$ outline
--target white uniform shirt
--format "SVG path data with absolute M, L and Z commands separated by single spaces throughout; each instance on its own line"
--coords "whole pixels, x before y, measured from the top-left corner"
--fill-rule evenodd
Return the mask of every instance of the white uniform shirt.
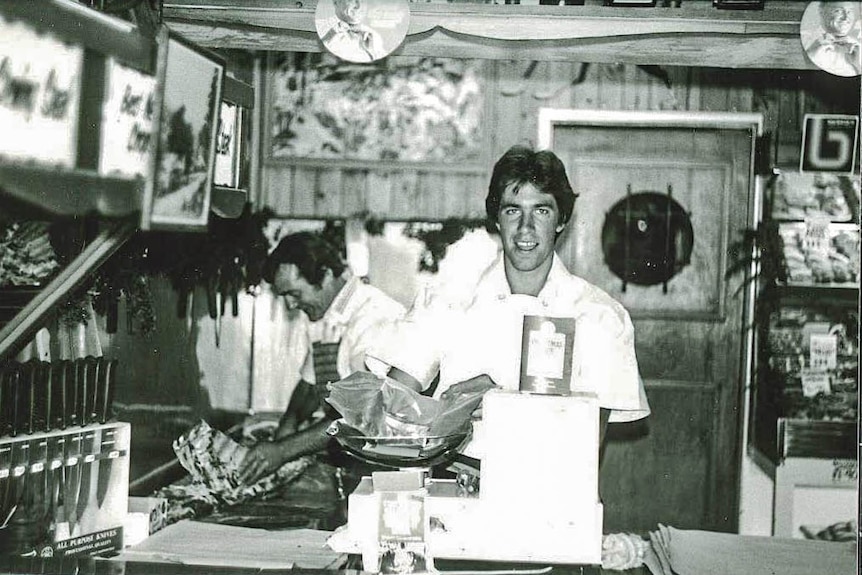
M 325 314 L 319 321 L 308 324 L 308 350 L 305 363 L 302 370 L 302 378 L 311 383 L 315 382 L 311 348 L 311 342 L 339 343 L 337 358 L 337 368 L 339 375 L 343 378 L 356 371 L 370 369 L 379 375 L 383 374 L 379 365 L 371 360 L 366 365 L 366 353 L 371 346 L 387 338 L 390 330 L 394 329 L 394 323 L 405 315 L 405 310 L 403 306 L 376 287 L 363 283 L 359 278 L 351 277 L 335 298 Z
M 452 385 L 483 373 L 489 375 L 497 385 L 510 390 L 519 389 L 523 316 L 528 314 L 576 318 L 572 375 L 572 390 L 596 392 L 600 406 L 611 410 L 610 422 L 633 421 L 647 416 L 650 411 L 638 370 L 634 347 L 633 326 L 626 310 L 602 290 L 569 272 L 555 254 L 552 266 L 545 284 L 537 297 L 512 294 L 506 278 L 502 257 L 498 258 L 481 277 L 471 302 L 444 301 L 431 292 L 419 299 L 400 327 L 395 345 L 371 351 L 374 357 L 413 376 L 427 388 L 439 370 L 440 378 L 435 397 Z

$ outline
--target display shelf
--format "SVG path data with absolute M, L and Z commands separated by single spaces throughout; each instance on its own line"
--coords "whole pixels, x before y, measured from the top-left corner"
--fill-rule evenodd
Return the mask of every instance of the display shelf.
M 31 164 L 19 164 L 0 161 L 0 195 L 6 195 L 56 216 L 75 216 L 93 213 L 110 217 L 126 216 L 140 209 L 143 180 L 99 175 L 96 171 L 77 169 L 59 169 Z
M 822 421 L 786 418 L 779 418 L 777 422 L 778 428 L 778 438 L 777 453 L 781 459 L 791 457 L 829 459 L 850 459 L 855 457 L 857 431 L 855 422 L 847 421 Z
M 860 246 L 858 216 L 858 187 L 841 174 L 787 172 L 770 181 L 769 204 L 761 224 L 766 229 L 775 231 L 776 236 L 764 239 L 762 264 L 771 271 L 760 278 L 753 331 L 749 446 L 777 466 L 789 458 L 816 459 L 855 458 L 857 450 L 859 367 L 859 272 Z M 782 267 L 787 280 L 777 280 L 775 271 Z

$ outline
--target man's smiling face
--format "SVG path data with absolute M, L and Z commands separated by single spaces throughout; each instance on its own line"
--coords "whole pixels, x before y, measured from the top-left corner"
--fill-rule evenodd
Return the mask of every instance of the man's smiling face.
M 510 266 L 521 272 L 530 272 L 540 269 L 552 257 L 557 233 L 563 229 L 557 204 L 553 195 L 539 191 L 536 187 L 529 183 L 525 183 L 518 188 L 512 183 L 505 190 L 501 198 L 498 222 L 505 259 Z

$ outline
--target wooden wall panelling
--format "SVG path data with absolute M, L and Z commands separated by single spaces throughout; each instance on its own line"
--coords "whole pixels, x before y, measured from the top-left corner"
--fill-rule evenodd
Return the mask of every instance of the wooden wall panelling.
M 648 87 L 648 78 L 637 66 L 627 65 L 623 69 L 623 90 L 620 105 L 620 109 L 627 110 L 640 110 L 644 109 L 644 96 Z
M 317 168 L 306 166 L 298 165 L 291 167 L 292 176 L 291 181 L 292 185 L 290 189 L 290 202 L 291 210 L 289 215 L 299 217 L 317 217 L 316 207 Z
M 367 170 L 349 169 L 345 169 L 341 171 L 342 196 L 342 212 L 344 216 L 351 216 L 363 212 L 367 210 L 367 192 L 366 188 L 367 178 Z
M 379 217 L 385 217 L 389 215 L 391 202 L 391 176 L 390 172 L 377 169 L 370 169 L 367 175 L 367 208 L 370 213 Z
M 417 182 L 418 175 L 415 170 L 394 171 L 391 176 L 391 187 L 390 206 L 388 214 L 391 218 L 398 219 L 407 219 L 416 217 L 417 206 L 419 205 L 419 190 Z
M 445 173 L 435 171 L 433 172 L 419 172 L 417 179 L 418 200 L 417 207 L 420 213 L 426 214 L 429 219 L 441 218 L 445 212 L 445 198 L 442 192 L 445 185 Z
M 491 153 L 493 161 L 501 155 L 511 146 L 520 142 L 526 133 L 521 125 L 527 113 L 523 110 L 522 101 L 529 85 L 523 78 L 525 72 L 530 67 L 531 62 L 515 60 L 502 60 L 494 63 L 494 80 L 490 85 L 491 92 L 489 96 L 490 104 L 489 109 L 491 116 L 487 122 L 487 126 L 493 126 L 491 137 Z
M 599 86 L 601 98 L 601 109 L 618 110 L 623 109 L 624 71 L 626 65 L 619 63 L 599 64 Z
M 583 79 L 579 83 L 575 84 L 571 95 L 571 107 L 578 109 L 597 109 L 601 107 L 598 77 L 599 75 L 599 65 L 594 63 L 582 63 L 581 66 L 587 66 L 583 72 L 579 71 L 578 77 Z
M 293 180 L 294 170 L 292 166 L 283 165 L 267 165 L 262 171 L 262 188 L 260 205 L 270 207 L 277 215 L 286 216 L 294 213 L 293 196 L 294 185 Z
M 348 214 L 342 210 L 342 196 L 349 192 L 344 188 L 342 178 L 342 172 L 341 168 L 329 169 L 320 168 L 315 170 L 317 177 L 314 192 L 314 215 L 321 218 L 340 217 Z

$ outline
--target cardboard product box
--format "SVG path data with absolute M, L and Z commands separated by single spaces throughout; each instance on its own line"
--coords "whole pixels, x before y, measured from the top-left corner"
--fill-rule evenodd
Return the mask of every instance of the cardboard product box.
M 130 424 L 113 422 L 68 428 L 46 433 L 25 434 L 0 439 L 0 553 L 23 555 L 58 556 L 99 555 L 122 550 L 123 526 L 128 503 Z

